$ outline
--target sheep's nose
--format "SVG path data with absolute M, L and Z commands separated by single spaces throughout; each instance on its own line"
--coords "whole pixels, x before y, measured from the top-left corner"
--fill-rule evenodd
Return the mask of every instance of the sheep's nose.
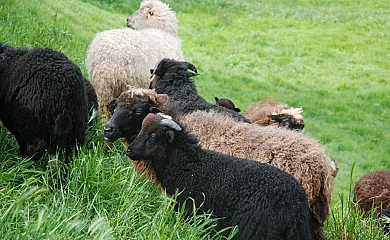
M 132 151 L 132 149 L 131 148 L 127 148 L 126 153 L 126 155 L 131 155 Z
M 107 122 L 103 129 L 103 133 L 105 140 L 111 141 L 115 141 L 118 137 L 119 139 L 118 131 L 116 129 L 115 125 L 110 122 Z
M 140 160 L 141 158 L 140 154 L 139 154 L 136 149 L 135 152 L 132 148 L 132 147 L 129 146 L 126 151 L 126 155 L 132 160 Z
M 104 133 L 105 135 L 113 132 L 113 127 L 107 126 L 105 126 L 104 129 Z

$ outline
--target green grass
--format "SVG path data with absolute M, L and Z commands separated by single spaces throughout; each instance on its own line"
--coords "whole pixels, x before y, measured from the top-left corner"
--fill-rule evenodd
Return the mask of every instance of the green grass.
M 292 106 L 302 106 L 306 125 L 304 133 L 320 141 L 327 149 L 332 158 L 337 160 L 340 172 L 336 178 L 332 202 L 332 212 L 325 229 L 329 239 L 383 239 L 374 222 L 368 221 L 350 207 L 350 189 L 360 176 L 371 170 L 390 169 L 390 31 L 390 1 L 337 0 L 314 1 L 310 0 L 294 1 L 221 0 L 209 1 L 170 0 L 166 1 L 176 10 L 180 26 L 179 35 L 182 40 L 185 57 L 196 65 L 200 74 L 195 80 L 199 93 L 212 103 L 215 96 L 230 98 L 243 110 L 261 99 L 268 98 L 284 102 Z M 207 216 L 193 217 L 191 223 L 184 221 L 181 213 L 172 212 L 172 198 L 161 194 L 153 185 L 135 172 L 124 154 L 122 144 L 118 143 L 111 149 L 102 146 L 101 125 L 90 132 L 91 143 L 82 150 L 70 167 L 65 185 L 55 184 L 60 172 L 46 167 L 47 155 L 37 162 L 18 158 L 16 141 L 3 127 L 0 132 L 0 235 L 5 239 L 55 239 L 67 237 L 77 239 L 199 239 L 208 228 L 210 221 Z M 86 77 L 85 62 L 87 47 L 96 33 L 103 30 L 123 27 L 127 16 L 138 8 L 139 1 L 120 0 L 116 1 L 78 0 L 65 1 L 33 0 L 28 1 L 0 0 L 0 41 L 16 46 L 47 46 L 62 51 L 80 67 Z

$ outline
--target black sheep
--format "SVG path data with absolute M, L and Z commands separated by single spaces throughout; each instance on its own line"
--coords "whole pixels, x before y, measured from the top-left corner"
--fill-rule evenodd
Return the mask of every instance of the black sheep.
M 203 149 L 198 143 L 198 139 L 187 131 L 184 127 L 165 115 L 150 113 L 143 121 L 141 131 L 127 149 L 127 155 L 133 160 L 143 159 L 150 161 L 158 179 L 169 194 L 179 193 L 177 200 L 180 205 L 188 199 L 193 199 L 197 208 L 202 212 L 211 212 L 218 218 L 217 230 L 233 226 L 238 226 L 239 232 L 239 239 L 269 239 L 276 240 L 281 239 L 298 240 L 313 239 L 313 230 L 310 225 L 308 203 L 304 189 L 293 176 L 277 168 L 270 165 L 249 160 L 230 156 L 214 151 Z M 191 211 L 192 204 L 186 204 L 187 211 Z
M 46 150 L 51 154 L 55 154 L 57 150 L 65 150 L 67 157 L 75 145 L 84 142 L 88 119 L 88 100 L 85 81 L 79 68 L 62 53 L 48 48 L 19 49 L 0 43 L 0 118 L 5 126 L 15 137 L 19 144 L 21 156 L 25 156 Z
M 154 88 L 158 94 L 167 94 L 177 104 L 176 108 L 184 114 L 192 112 L 196 110 L 209 110 L 211 109 L 217 112 L 229 115 L 232 117 L 244 122 L 251 123 L 248 119 L 233 110 L 212 104 L 208 102 L 198 94 L 194 83 L 191 78 L 198 75 L 196 68 L 193 64 L 183 61 L 179 61 L 172 59 L 164 58 L 156 64 L 155 69 L 151 69 L 152 77 L 150 88 Z

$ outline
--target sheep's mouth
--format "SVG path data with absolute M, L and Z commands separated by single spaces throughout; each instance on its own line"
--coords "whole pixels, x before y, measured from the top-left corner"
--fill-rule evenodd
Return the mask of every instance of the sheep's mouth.
M 119 138 L 116 137 L 104 136 L 104 140 L 108 142 L 113 142 L 117 140 Z
M 135 160 L 140 160 L 142 159 L 140 154 L 133 150 L 129 147 L 126 151 L 126 155 L 132 160 L 135 161 L 133 160 L 137 161 Z

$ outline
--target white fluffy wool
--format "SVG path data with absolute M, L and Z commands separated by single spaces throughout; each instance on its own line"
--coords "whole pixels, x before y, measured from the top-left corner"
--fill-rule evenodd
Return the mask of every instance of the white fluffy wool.
M 181 42 L 177 34 L 178 28 L 177 20 L 175 12 L 166 5 L 160 1 L 154 0 L 144 0 L 141 4 L 140 8 L 128 18 L 128 28 L 107 30 L 97 34 L 89 46 L 86 61 L 86 66 L 91 84 L 95 87 L 98 98 L 100 112 L 108 119 L 111 114 L 106 108 L 107 104 L 121 93 L 127 89 L 127 85 L 146 88 L 149 83 L 150 71 L 158 60 L 166 57 L 181 60 L 185 60 L 181 48 Z

